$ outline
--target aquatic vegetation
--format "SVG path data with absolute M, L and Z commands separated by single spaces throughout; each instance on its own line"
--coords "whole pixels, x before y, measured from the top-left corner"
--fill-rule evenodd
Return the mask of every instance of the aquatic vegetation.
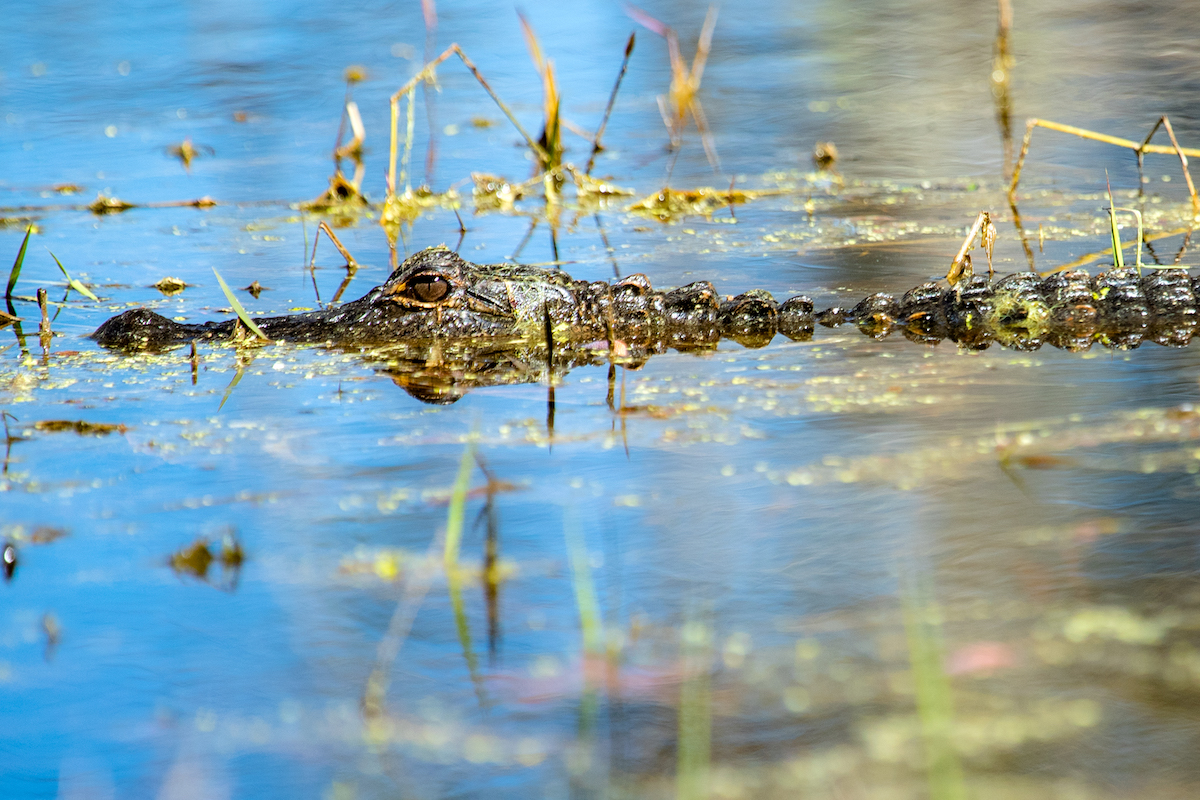
M 1136 257 L 1136 268 L 1140 276 L 1143 268 L 1142 255 L 1142 244 L 1144 236 L 1142 215 L 1139 210 L 1131 208 L 1119 208 L 1114 205 L 1112 194 L 1111 185 L 1108 185 L 1108 197 L 1109 203 L 1108 210 L 1111 236 L 1113 244 L 1112 251 L 1114 263 L 1118 269 L 1124 268 L 1123 247 L 1118 227 L 1116 212 L 1121 211 L 1134 215 L 1137 222 Z
M 345 70 L 346 90 L 339 126 L 333 149 L 334 172 L 330 179 L 328 188 L 317 198 L 300 204 L 301 210 L 331 214 L 339 218 L 354 219 L 372 206 L 360 190 L 366 170 L 362 158 L 366 132 L 358 106 L 351 98 L 352 88 L 354 84 L 366 79 L 365 69 L 352 65 Z M 353 178 L 347 178 L 342 169 L 342 160 L 349 158 L 355 165 Z M 342 144 L 347 123 L 351 130 L 351 137 L 347 144 Z
M 25 216 L 6 216 L 0 215 L 0 230 L 7 228 L 20 228 L 24 229 L 32 226 L 36 232 L 38 227 L 34 223 L 33 218 Z
M 840 154 L 834 142 L 830 141 L 823 141 L 815 144 L 812 155 L 813 162 L 817 169 L 822 171 L 829 170 L 835 165 L 839 158 Z
M 532 139 L 516 118 L 491 87 L 478 69 L 457 44 L 453 44 L 436 58 L 429 62 L 390 98 L 391 116 L 391 134 L 389 150 L 388 195 L 385 201 L 385 218 L 388 214 L 387 207 L 397 195 L 399 184 L 404 183 L 407 190 L 409 186 L 407 171 L 414 133 L 414 92 L 418 84 L 435 79 L 437 67 L 452 55 L 456 55 L 469 70 L 521 135 L 540 163 L 550 163 L 550 157 L 545 148 L 538 142 Z M 397 173 L 399 102 L 402 97 L 408 97 L 404 154 L 400 162 L 401 170 L 398 182 Z M 403 219 L 400 214 L 392 214 L 394 219 Z
M 564 201 L 561 190 L 569 181 L 575 188 L 575 206 L 581 211 L 585 211 L 608 207 L 613 199 L 634 195 L 633 191 L 618 185 L 609 180 L 595 178 L 569 163 L 556 170 L 540 174 L 524 182 L 514 182 L 502 177 L 481 173 L 472 173 L 474 203 L 476 214 L 492 211 L 510 211 L 537 186 L 550 186 L 550 193 L 543 196 L 552 198 L 554 202 L 547 205 L 544 214 L 553 226 L 557 226 L 556 217 L 560 202 Z
M 206 155 L 210 156 L 215 155 L 215 149 L 205 145 L 194 145 L 190 137 L 186 137 L 182 142 L 167 147 L 167 153 L 181 162 L 186 170 L 190 171 L 190 166 L 195 159 Z
M 358 184 L 349 180 L 338 168 L 330 179 L 328 188 L 318 198 L 299 204 L 302 210 L 341 216 L 353 216 L 369 208 L 370 204 L 360 191 Z
M 41 616 L 41 625 L 45 638 L 45 644 L 43 656 L 47 662 L 53 659 L 56 650 L 62 639 L 63 633 L 63 627 L 57 616 L 49 611 Z
M 593 178 L 588 172 L 581 173 L 577 170 L 572 168 L 569 173 L 576 186 L 577 199 L 581 205 L 595 206 L 603 204 L 613 198 L 634 195 L 635 191 L 620 186 L 609 180 Z
M 53 433 L 64 432 L 73 432 L 82 436 L 105 436 L 112 433 L 125 434 L 129 428 L 122 424 L 97 423 L 80 420 L 41 420 L 34 423 L 34 430 Z
M 554 71 L 554 63 L 543 55 L 540 44 L 532 27 L 527 18 L 518 11 L 518 15 L 526 45 L 542 82 L 543 90 L 542 106 L 544 115 L 543 132 L 538 141 L 540 146 L 539 159 L 539 171 L 545 173 L 553 172 L 562 165 L 563 144 L 561 140 L 560 107 L 560 98 Z
M 117 197 L 105 195 L 100 193 L 94 201 L 86 207 L 94 214 L 101 216 L 107 214 L 121 213 L 137 206 L 131 203 L 126 202 Z
M 86 286 L 76 279 L 72 277 L 56 256 L 51 252 L 51 256 L 66 279 L 69 287 L 83 295 L 94 302 L 99 302 L 99 298 Z
M 685 216 L 693 215 L 709 217 L 714 213 L 722 209 L 731 209 L 733 205 L 745 203 L 760 197 L 764 193 L 742 190 L 720 190 L 710 187 L 702 187 L 691 190 L 679 190 L 666 187 L 631 205 L 627 210 L 632 213 L 648 216 L 663 222 L 671 222 Z
M 510 210 L 519 199 L 523 198 L 530 184 L 511 182 L 502 177 L 473 171 L 471 178 L 474 185 L 472 195 L 475 205 L 476 213 L 493 210 Z
M 631 33 L 626 45 L 621 66 L 608 100 L 600 123 L 593 138 L 593 146 L 584 170 L 586 175 L 590 175 L 595 163 L 596 156 L 603 150 L 602 139 L 612 112 L 620 87 L 628 68 L 629 61 L 634 49 L 636 41 L 635 34 Z
M 180 293 L 191 285 L 181 279 L 173 276 L 165 276 L 158 281 L 151 285 L 165 296 L 173 296 Z
M 230 304 L 240 323 L 262 341 L 270 341 L 267 337 L 246 311 L 215 267 L 212 270 L 226 298 Z
M 16 283 L 19 279 L 24 260 L 29 239 L 33 231 L 33 225 L 28 225 L 26 231 L 25 235 L 10 272 L 5 293 L 5 300 L 8 302 L 10 314 L 12 311 L 11 300 Z
M 452 55 L 457 55 L 525 140 L 537 165 L 535 177 L 519 185 L 482 173 L 472 174 L 476 213 L 492 210 L 508 210 L 537 183 L 542 183 L 553 242 L 557 225 L 557 205 L 562 187 L 569 177 L 575 181 L 579 202 L 593 204 L 605 197 L 626 193 L 609 183 L 589 178 L 597 154 L 603 149 L 601 140 L 632 53 L 635 40 L 632 35 L 627 43 L 622 64 L 598 129 L 592 136 L 560 118 L 560 95 L 552 61 L 546 57 L 529 21 L 518 12 L 523 35 L 543 87 L 543 127 L 541 136 L 535 141 L 526 131 L 476 67 L 456 43 L 426 65 L 391 97 L 391 139 L 389 151 L 388 188 L 381 221 L 393 241 L 402 222 L 411 224 L 424 208 L 439 207 L 455 209 L 459 207 L 458 196 L 452 189 L 440 195 L 426 186 L 413 191 L 408 175 L 415 125 L 415 91 L 417 84 L 434 82 L 436 67 Z M 574 166 L 563 162 L 562 127 L 568 128 L 592 142 L 592 150 L 582 175 Z M 407 96 L 405 143 L 397 174 L 399 100 Z M 432 159 L 433 149 L 432 139 L 428 156 Z
M 392 194 L 386 199 L 380 219 L 381 224 L 389 230 L 403 223 L 410 223 L 417 219 L 423 212 L 433 209 L 456 209 L 461 207 L 461 199 L 457 192 L 452 189 L 439 193 L 427 187 L 422 186 L 415 189 L 408 187 L 399 194 Z
M 993 265 L 993 252 L 998 233 L 996 227 L 992 221 L 989 212 L 981 211 L 968 233 L 945 278 L 950 285 L 954 286 L 963 281 L 969 281 L 973 274 L 969 252 L 975 237 L 979 235 L 979 245 L 985 252 L 987 257 L 989 278 L 994 274 Z
M 351 90 L 354 84 L 367 80 L 368 76 L 366 68 L 359 65 L 351 65 L 344 70 L 344 78 L 346 82 L 346 95 L 338 133 L 335 141 L 334 152 L 335 163 L 342 158 L 351 158 L 357 163 L 361 162 L 362 150 L 366 138 L 365 127 L 357 103 L 351 99 Z M 342 144 L 346 124 L 350 126 L 351 138 L 346 144 Z
M 308 265 L 308 269 L 313 277 L 313 286 L 318 305 L 321 301 L 315 277 L 315 266 L 317 249 L 322 232 L 328 237 L 345 261 L 346 276 L 335 292 L 328 305 L 332 306 L 337 304 L 355 276 L 359 267 L 358 263 L 353 256 L 326 222 L 322 220 L 314 237 L 312 250 Z M 255 281 L 246 288 L 257 300 L 263 288 Z
M 168 564 L 180 576 L 186 575 L 225 590 L 232 591 L 237 588 L 239 573 L 245 559 L 245 554 L 237 537 L 230 533 L 222 537 L 219 547 L 212 545 L 206 536 L 199 537 L 170 556 Z M 221 567 L 221 578 L 216 582 L 210 581 L 209 570 L 214 565 Z
M 1011 51 L 1010 36 L 1013 25 L 1013 12 L 1011 0 L 997 0 L 997 32 L 993 44 L 992 70 L 989 76 L 989 83 L 995 104 L 996 114 L 1003 150 L 1003 176 L 1007 179 L 1011 179 L 1012 169 L 1012 143 L 1011 120 L 1012 112 L 1011 73 L 1016 63 Z

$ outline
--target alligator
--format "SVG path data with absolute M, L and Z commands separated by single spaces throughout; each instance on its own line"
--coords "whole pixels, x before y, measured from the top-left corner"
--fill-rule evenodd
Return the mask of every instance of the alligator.
M 873 294 L 851 308 L 833 307 L 816 313 L 811 298 L 798 295 L 778 304 L 766 290 L 752 290 L 733 297 L 720 297 L 710 282 L 702 281 L 667 291 L 655 290 L 643 274 L 630 275 L 614 283 L 575 280 L 561 270 L 511 264 L 481 265 L 468 262 L 444 247 L 433 247 L 411 256 L 382 283 L 357 300 L 317 311 L 254 320 L 268 339 L 351 347 L 402 343 L 483 342 L 490 353 L 530 344 L 556 350 L 564 361 L 579 349 L 641 355 L 665 350 L 709 350 L 725 337 L 749 347 L 762 347 L 778 333 L 796 341 L 812 338 L 816 323 L 830 327 L 853 324 L 870 337 L 882 338 L 898 331 L 911 340 L 933 344 L 947 338 L 965 348 L 979 350 L 996 343 L 1017 350 L 1034 350 L 1045 344 L 1077 352 L 1095 344 L 1125 350 L 1148 340 L 1167 346 L 1186 346 L 1195 332 L 1200 281 L 1180 268 L 1147 270 L 1144 276 L 1135 268 L 1114 268 L 1093 277 L 1079 268 L 1044 276 L 1024 271 L 993 281 L 981 276 L 967 277 L 952 287 L 926 282 L 901 295 Z M 242 332 L 239 319 L 199 324 L 179 323 L 143 308 L 124 312 L 101 325 L 91 336 L 106 349 L 163 351 L 196 340 L 230 339 Z

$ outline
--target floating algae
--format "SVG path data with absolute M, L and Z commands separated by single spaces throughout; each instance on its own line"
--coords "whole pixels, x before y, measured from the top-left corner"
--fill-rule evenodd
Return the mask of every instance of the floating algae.
M 655 218 L 663 222 L 670 222 L 686 216 L 703 216 L 708 217 L 718 210 L 751 201 L 760 197 L 764 193 L 744 190 L 720 190 L 710 187 L 702 187 L 691 190 L 677 190 L 666 187 L 631 205 L 628 210 L 632 213 Z

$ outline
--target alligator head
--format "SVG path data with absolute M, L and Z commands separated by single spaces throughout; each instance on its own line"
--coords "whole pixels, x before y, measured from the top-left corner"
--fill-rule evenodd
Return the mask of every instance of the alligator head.
M 556 324 L 573 320 L 578 300 L 575 293 L 588 285 L 561 272 L 509 264 L 479 265 L 468 262 L 444 247 L 429 248 L 410 257 L 381 284 L 359 299 L 329 309 L 280 317 L 259 318 L 254 321 L 269 339 L 348 345 L 381 344 L 441 339 L 524 337 L 543 330 L 544 317 L 548 312 Z M 146 309 L 133 309 L 106 321 L 92 336 L 103 347 L 125 350 L 165 350 L 196 339 L 207 340 L 230 337 L 235 331 L 237 320 L 199 324 L 179 323 Z

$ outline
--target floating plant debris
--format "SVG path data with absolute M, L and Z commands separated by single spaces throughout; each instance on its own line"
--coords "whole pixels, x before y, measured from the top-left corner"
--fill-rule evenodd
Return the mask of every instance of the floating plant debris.
M 571 175 L 576 184 L 576 191 L 581 199 L 598 200 L 615 197 L 631 196 L 635 194 L 633 190 L 618 186 L 609 179 L 599 179 L 587 174 L 581 173 L 576 170 L 572 170 Z
M 187 137 L 182 142 L 170 146 L 167 149 L 168 154 L 180 161 L 186 169 L 190 170 L 190 166 L 195 159 L 205 155 L 215 155 L 215 150 L 209 146 L 193 144 L 191 138 Z
M 104 436 L 114 433 L 124 434 L 128 430 L 127 426 L 120 424 L 96 423 L 79 420 L 44 420 L 34 423 L 34 430 L 53 433 L 62 432 L 73 432 L 80 435 L 97 436 Z
M 242 291 L 245 291 L 249 293 L 256 299 L 258 299 L 263 291 L 268 291 L 270 287 L 264 287 L 256 280 L 246 287 L 242 287 Z
M 177 277 L 167 276 L 151 285 L 163 294 L 167 296 L 173 296 L 182 292 L 191 285 Z
M 473 185 L 473 199 L 477 210 L 507 209 L 524 196 L 526 189 L 525 184 L 513 183 L 502 177 L 493 175 L 475 172 L 471 174 Z
M 211 543 L 207 537 L 201 536 L 172 555 L 168 560 L 169 565 L 177 574 L 189 576 L 205 582 L 210 582 L 209 570 L 215 564 L 221 568 L 222 574 L 220 584 L 213 584 L 220 588 L 231 589 L 236 588 L 239 572 L 245 560 L 245 554 L 239 540 L 231 534 L 225 534 L 219 545 Z
M 828 170 L 836 163 L 839 158 L 839 152 L 835 144 L 829 141 L 815 143 L 812 155 L 812 159 L 815 166 L 820 170 Z
M 356 214 L 368 208 L 370 204 L 362 194 L 358 185 L 345 177 L 341 170 L 337 170 L 330 179 L 328 188 L 321 195 L 314 199 L 300 204 L 301 209 L 307 211 L 327 213 L 338 215 L 351 214 Z
M 96 199 L 87 208 L 93 213 L 97 215 L 120 213 L 132 208 L 136 207 L 134 204 L 126 202 L 116 197 L 99 194 Z
M 420 216 L 423 211 L 436 208 L 449 209 L 458 209 L 461 205 L 460 197 L 455 190 L 438 193 L 428 187 L 422 186 L 415 189 L 409 188 L 400 194 L 389 197 L 385 202 L 381 222 L 387 226 L 410 223 Z
M 711 216 L 714 212 L 734 205 L 748 202 L 761 196 L 760 192 L 741 190 L 721 190 L 710 187 L 703 187 L 691 190 L 678 190 L 666 187 L 631 205 L 628 210 L 632 213 L 655 218 L 663 222 L 670 222 L 686 216 Z

